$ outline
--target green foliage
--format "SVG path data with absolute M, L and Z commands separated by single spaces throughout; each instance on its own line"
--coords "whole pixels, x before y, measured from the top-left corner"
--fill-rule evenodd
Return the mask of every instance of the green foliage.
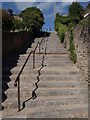
M 56 18 L 55 22 L 59 22 L 65 25 L 68 25 L 70 21 L 70 20 L 69 16 L 62 16 L 58 13 L 56 14 Z
M 71 21 L 76 23 L 77 24 L 83 17 L 83 8 L 80 4 L 79 2 L 73 2 L 69 7 L 69 15 L 71 19 Z
M 73 38 L 73 33 L 71 29 L 70 43 L 70 48 L 69 49 L 70 53 L 70 57 L 73 62 L 76 63 L 77 59 L 76 52 L 75 53 L 75 48 Z
M 22 21 L 19 19 L 15 19 L 13 22 L 13 30 L 19 30 L 17 31 L 24 30 L 25 27 L 23 21 Z
M 13 17 L 8 11 L 4 10 L 2 10 L 2 30 L 10 31 L 11 30 L 13 26 L 13 22 L 14 18 Z
M 69 29 L 71 30 L 75 25 L 75 23 L 74 22 L 70 22 L 69 25 Z
M 68 25 L 70 21 L 70 20 L 69 16 L 61 16 L 58 12 L 56 15 L 55 23 L 59 22 L 63 24 L 68 26 Z
M 67 29 L 68 31 L 68 26 L 66 26 L 67 20 L 66 21 L 67 17 L 60 16 L 58 12 L 56 15 L 55 24 L 55 29 L 58 33 L 58 35 L 62 44 L 64 41 L 65 36 Z
M 58 33 L 61 43 L 63 43 L 64 42 L 65 34 L 68 29 L 67 26 L 63 25 L 64 24 L 59 23 Z
M 31 8 L 27 8 L 21 12 L 20 16 L 22 19 L 24 23 L 25 27 L 28 31 L 35 32 L 39 31 L 42 27 L 44 23 L 44 18 L 42 13 L 38 8 L 34 7 L 29 7 Z
M 71 31 L 70 42 L 70 48 L 69 49 L 70 53 L 70 57 L 73 62 L 76 63 L 77 59 L 76 52 L 75 53 L 75 48 L 73 39 L 73 35 L 72 31 L 76 24 L 78 24 L 80 22 L 82 25 L 83 23 L 84 25 L 84 22 L 86 21 L 79 22 L 82 20 L 83 18 L 83 7 L 79 4 L 81 3 L 75 2 L 73 2 L 69 7 L 68 11 L 69 9 L 69 15 L 67 16 L 63 16 L 58 13 L 56 14 L 55 23 L 55 29 L 58 33 L 59 38 L 60 38 L 62 44 L 63 42 L 65 43 L 65 46 L 66 48 L 66 40 L 65 42 L 64 41 L 66 31 L 69 30 Z

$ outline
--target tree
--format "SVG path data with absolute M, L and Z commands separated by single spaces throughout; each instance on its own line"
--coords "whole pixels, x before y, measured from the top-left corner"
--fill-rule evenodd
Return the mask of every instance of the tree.
M 22 19 L 25 25 L 25 27 L 28 31 L 35 32 L 39 31 L 42 27 L 44 23 L 44 18 L 42 13 L 38 8 L 34 7 L 29 7 L 31 8 L 27 8 L 21 12 L 20 16 Z
M 13 10 L 9 9 L 8 10 L 9 13 L 12 17 L 13 15 Z
M 72 20 L 72 21 L 77 22 L 79 22 L 83 17 L 83 13 L 82 15 L 83 11 L 83 8 L 80 4 L 79 2 L 73 2 L 69 7 L 69 15 Z
M 18 31 L 26 29 L 25 28 L 23 21 L 22 21 L 19 19 L 15 19 L 13 22 L 13 30 L 18 30 Z
M 13 24 L 13 20 L 14 20 L 13 16 L 10 15 L 8 11 L 4 10 L 2 10 L 2 29 L 5 30 L 10 31 L 12 28 Z

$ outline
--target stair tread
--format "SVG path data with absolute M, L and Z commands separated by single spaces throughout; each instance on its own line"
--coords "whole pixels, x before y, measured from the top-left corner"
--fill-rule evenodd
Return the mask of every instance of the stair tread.
M 69 115 L 71 112 L 71 115 L 75 113 L 75 112 L 79 114 L 80 116 L 81 113 L 78 111 L 82 111 L 82 114 L 84 114 L 86 113 L 87 116 L 88 110 L 88 105 L 86 104 L 80 104 L 72 105 L 74 104 L 71 105 L 59 105 L 61 106 L 56 105 L 52 106 L 53 105 L 49 106 L 45 106 L 35 107 L 34 109 L 34 107 L 30 109 L 31 108 L 26 108 L 21 111 L 18 113 L 17 114 L 17 109 L 9 109 L 9 111 L 5 110 L 3 111 L 3 115 L 6 116 L 11 115 L 9 116 L 15 117 L 17 115 L 18 116 L 22 116 L 20 115 L 25 116 L 27 117 L 25 118 L 29 117 L 30 119 L 30 116 L 34 115 L 36 115 L 40 114 L 40 115 L 44 114 L 45 115 L 44 118 L 46 116 L 45 113 L 49 113 L 49 114 L 53 112 L 54 114 L 55 110 L 57 112 L 58 110 L 59 114 L 59 118 L 61 114 L 60 113 L 66 114 L 66 116 L 69 112 Z M 67 113 L 65 112 L 66 110 L 67 112 Z M 34 117 L 36 116 L 32 116 Z

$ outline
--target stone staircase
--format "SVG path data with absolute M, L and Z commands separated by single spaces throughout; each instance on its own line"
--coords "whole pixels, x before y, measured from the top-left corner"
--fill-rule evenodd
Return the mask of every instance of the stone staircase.
M 2 117 L 5 118 L 88 118 L 88 86 L 81 71 L 77 68 L 75 64 L 70 60 L 69 55 L 67 51 L 62 44 L 61 45 L 59 39 L 55 33 L 51 33 L 51 34 L 48 38 L 48 42 L 46 37 L 46 41 L 45 46 L 43 50 L 45 52 L 46 49 L 46 54 L 39 54 L 41 55 L 36 54 L 36 68 L 32 70 L 32 58 L 33 56 L 30 57 L 30 59 L 26 65 L 24 70 L 20 77 L 21 101 L 21 110 L 19 113 L 17 110 L 17 89 L 14 85 L 14 81 L 22 66 L 22 65 L 26 59 L 28 54 L 30 51 L 32 49 L 35 47 L 35 42 L 32 46 L 32 47 L 27 50 L 26 54 L 19 55 L 19 59 L 16 67 L 13 67 L 13 69 L 11 69 L 11 74 L 9 77 L 10 81 L 8 83 L 8 88 L 5 92 L 7 99 L 1 104 L 5 107 L 4 108 L 2 112 Z M 8 76 L 7 75 L 8 68 L 4 68 L 4 77 Z M 13 57 L 8 60 L 12 64 L 14 61 L 14 57 Z M 33 98 L 33 91 L 36 96 L 37 97 Z

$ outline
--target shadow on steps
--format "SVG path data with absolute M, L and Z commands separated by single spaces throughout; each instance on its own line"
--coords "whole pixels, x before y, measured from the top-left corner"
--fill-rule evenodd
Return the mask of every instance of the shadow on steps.
M 17 63 L 21 54 L 26 54 L 27 49 L 30 48 L 31 48 L 31 46 L 34 41 L 34 39 L 37 37 L 34 37 L 31 41 L 29 40 L 25 43 L 27 44 L 23 44 L 25 45 L 23 46 L 19 49 L 20 50 L 15 53 L 10 54 L 8 57 L 2 59 L 2 102 L 4 102 L 7 98 L 6 94 L 5 93 L 6 90 L 9 89 L 8 82 L 12 81 L 11 80 L 10 77 L 12 74 L 10 70 L 18 65 L 17 64 Z M 37 38 L 43 37 L 45 33 L 44 32 L 39 34 L 38 33 Z M 46 33 L 47 38 L 50 34 L 51 33 Z M 2 111 L 4 108 L 4 106 L 2 106 Z
M 25 42 L 27 43 L 23 45 L 25 46 L 23 46 L 19 49 L 20 50 L 16 52 L 9 55 L 9 56 L 2 59 L 2 102 L 4 102 L 7 98 L 6 94 L 5 93 L 6 90 L 9 89 L 8 82 L 12 81 L 11 80 L 10 77 L 12 74 L 10 70 L 15 67 L 17 66 L 18 61 L 21 54 L 26 54 L 27 49 L 30 47 L 31 47 L 32 43 L 33 43 L 34 39 L 30 42 L 30 41 Z M 2 111 L 4 108 L 4 106 L 2 106 Z

